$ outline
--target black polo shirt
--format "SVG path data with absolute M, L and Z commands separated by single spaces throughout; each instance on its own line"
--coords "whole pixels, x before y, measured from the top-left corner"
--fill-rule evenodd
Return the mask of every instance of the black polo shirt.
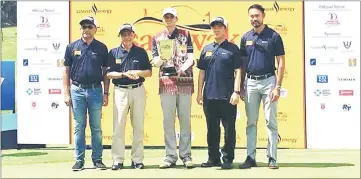
M 109 58 L 110 68 L 109 72 L 113 71 L 120 72 L 126 72 L 130 70 L 152 70 L 152 67 L 149 61 L 149 59 L 148 55 L 144 49 L 137 46 L 133 44 L 133 45 L 129 52 L 125 50 L 122 46 L 115 48 L 111 49 L 109 53 Z M 126 77 L 121 78 L 117 79 L 112 79 L 112 83 L 116 85 L 124 85 L 135 84 L 140 83 L 145 81 L 144 77 L 140 77 L 136 80 L 133 80 Z
M 103 79 L 102 67 L 106 67 L 108 58 L 108 51 L 106 45 L 99 41 L 95 39 L 88 45 L 81 39 L 73 42 L 66 47 L 65 56 L 64 66 L 71 66 L 71 80 L 77 82 L 81 84 L 100 84 Z
M 245 67 L 246 73 L 253 75 L 263 75 L 269 73 L 275 73 L 275 56 L 280 56 L 285 54 L 282 38 L 277 32 L 265 25 L 265 27 L 261 33 L 257 34 L 253 29 L 244 34 L 241 39 L 240 46 L 241 56 L 246 56 L 246 60 L 244 65 Z
M 205 70 L 205 82 L 204 93 L 203 95 L 205 99 L 229 100 L 234 90 L 234 83 L 235 79 L 234 74 L 234 70 L 242 67 L 242 63 L 239 49 L 236 45 L 226 40 L 220 44 L 214 43 L 209 44 L 204 47 L 200 55 L 200 58 L 197 64 L 197 67 L 202 70 Z

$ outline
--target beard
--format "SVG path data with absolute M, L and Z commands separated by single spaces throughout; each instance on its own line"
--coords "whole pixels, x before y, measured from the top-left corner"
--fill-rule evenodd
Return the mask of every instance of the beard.
M 252 26 L 256 28 L 259 28 L 263 23 L 264 22 L 260 22 L 256 20 L 252 22 Z

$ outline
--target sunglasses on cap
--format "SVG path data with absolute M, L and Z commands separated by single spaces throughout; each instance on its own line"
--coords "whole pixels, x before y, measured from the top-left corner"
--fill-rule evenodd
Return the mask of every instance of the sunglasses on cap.
M 84 29 L 93 29 L 95 27 L 92 25 L 82 25 L 81 28 Z

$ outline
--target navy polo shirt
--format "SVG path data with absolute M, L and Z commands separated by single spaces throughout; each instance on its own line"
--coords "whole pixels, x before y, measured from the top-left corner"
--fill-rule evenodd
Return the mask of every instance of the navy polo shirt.
M 204 91 L 203 95 L 205 99 L 229 100 L 231 96 L 234 91 L 234 83 L 235 79 L 234 74 L 235 69 L 242 68 L 242 63 L 239 49 L 236 45 L 226 40 L 220 44 L 214 43 L 209 44 L 204 47 L 200 55 L 200 58 L 197 64 L 197 67 L 202 70 L 205 70 L 205 84 Z
M 113 71 L 120 72 L 126 72 L 130 70 L 152 70 L 152 67 L 149 61 L 149 58 L 145 50 L 133 44 L 133 45 L 129 52 L 125 50 L 122 46 L 115 48 L 111 49 L 109 53 L 109 58 L 110 68 L 109 72 Z M 142 77 L 137 78 L 139 79 L 133 80 L 126 77 L 121 78 L 117 79 L 112 79 L 112 83 L 116 85 L 124 85 L 135 84 L 140 83 L 145 81 L 146 80 Z
M 106 67 L 108 58 L 108 51 L 106 45 L 99 41 L 95 39 L 88 45 L 81 39 L 73 42 L 66 47 L 65 56 L 64 66 L 71 66 L 71 75 L 70 77 L 72 81 L 75 81 L 81 84 L 100 84 L 103 79 L 102 67 Z
M 261 33 L 257 34 L 253 29 L 244 34 L 241 39 L 240 46 L 241 56 L 246 56 L 246 58 L 244 66 L 247 73 L 253 75 L 263 75 L 269 73 L 275 73 L 275 56 L 280 56 L 285 54 L 282 38 L 277 32 L 265 25 L 265 27 Z

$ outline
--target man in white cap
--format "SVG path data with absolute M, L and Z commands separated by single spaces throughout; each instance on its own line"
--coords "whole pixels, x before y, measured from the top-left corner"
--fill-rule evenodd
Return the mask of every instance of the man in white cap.
M 150 77 L 152 74 L 152 68 L 147 54 L 145 50 L 133 44 L 135 33 L 134 27 L 130 24 L 123 24 L 118 31 L 118 35 L 120 38 L 120 46 L 116 48 L 111 49 L 109 53 L 109 62 L 111 67 L 107 74 L 108 78 L 111 79 L 114 86 L 113 132 L 112 153 L 113 163 L 112 170 L 122 169 L 123 165 L 125 148 L 125 130 L 127 115 L 130 109 L 130 118 L 133 129 L 133 139 L 131 155 L 131 167 L 135 169 L 143 169 L 144 167 L 143 161 L 144 155 L 143 149 L 144 127 L 145 104 L 146 102 L 145 91 L 143 84 L 146 77 Z
M 159 165 L 160 168 L 170 168 L 175 167 L 178 159 L 177 150 L 177 141 L 175 129 L 175 111 L 177 111 L 180 127 L 179 150 L 179 156 L 186 168 L 194 168 L 191 156 L 191 96 L 194 92 L 193 72 L 192 67 L 194 63 L 193 56 L 193 47 L 191 37 L 189 32 L 185 30 L 176 28 L 176 24 L 178 20 L 178 14 L 174 8 L 165 8 L 163 11 L 163 21 L 166 28 L 153 37 L 152 48 L 153 62 L 156 67 L 160 67 L 159 80 L 159 92 L 161 100 L 161 104 L 163 113 L 163 121 L 166 156 L 164 162 Z M 166 76 L 162 71 L 165 65 L 165 60 L 160 52 L 160 42 L 163 40 L 173 40 L 174 44 L 174 51 L 173 56 L 170 60 L 176 70 L 177 76 Z
M 108 96 L 109 82 L 103 70 L 107 67 L 108 55 L 108 51 L 106 45 L 94 38 L 95 32 L 96 34 L 97 23 L 94 17 L 87 16 L 80 21 L 81 31 L 81 38 L 69 44 L 66 48 L 64 66 L 65 66 L 65 70 L 63 74 L 63 85 L 65 97 L 64 101 L 67 105 L 72 107 L 75 129 L 74 135 L 75 137 L 75 156 L 76 162 L 72 169 L 75 171 L 83 170 L 84 166 L 85 150 L 86 146 L 85 141 L 85 130 L 87 122 L 87 110 L 89 113 L 89 121 L 91 132 L 92 160 L 95 167 L 102 170 L 106 170 L 106 166 L 102 163 L 102 152 L 103 150 L 102 139 L 101 120 L 102 106 L 107 106 L 108 102 Z M 101 83 L 103 80 L 103 89 Z
M 198 80 L 198 91 L 197 100 L 198 104 L 203 105 L 204 112 L 206 117 L 207 127 L 208 161 L 202 164 L 201 167 L 208 167 L 221 166 L 222 169 L 233 169 L 234 152 L 236 140 L 236 134 L 235 125 L 237 109 L 237 105 L 239 102 L 240 94 L 241 70 L 242 62 L 239 48 L 234 44 L 229 42 L 226 38 L 227 21 L 222 17 L 217 17 L 212 20 L 210 24 L 215 41 L 205 46 L 202 51 L 197 66 L 200 70 Z M 223 124 L 225 134 L 224 145 L 221 149 L 223 164 L 220 162 L 221 154 L 219 150 L 220 140 L 220 120 Z

